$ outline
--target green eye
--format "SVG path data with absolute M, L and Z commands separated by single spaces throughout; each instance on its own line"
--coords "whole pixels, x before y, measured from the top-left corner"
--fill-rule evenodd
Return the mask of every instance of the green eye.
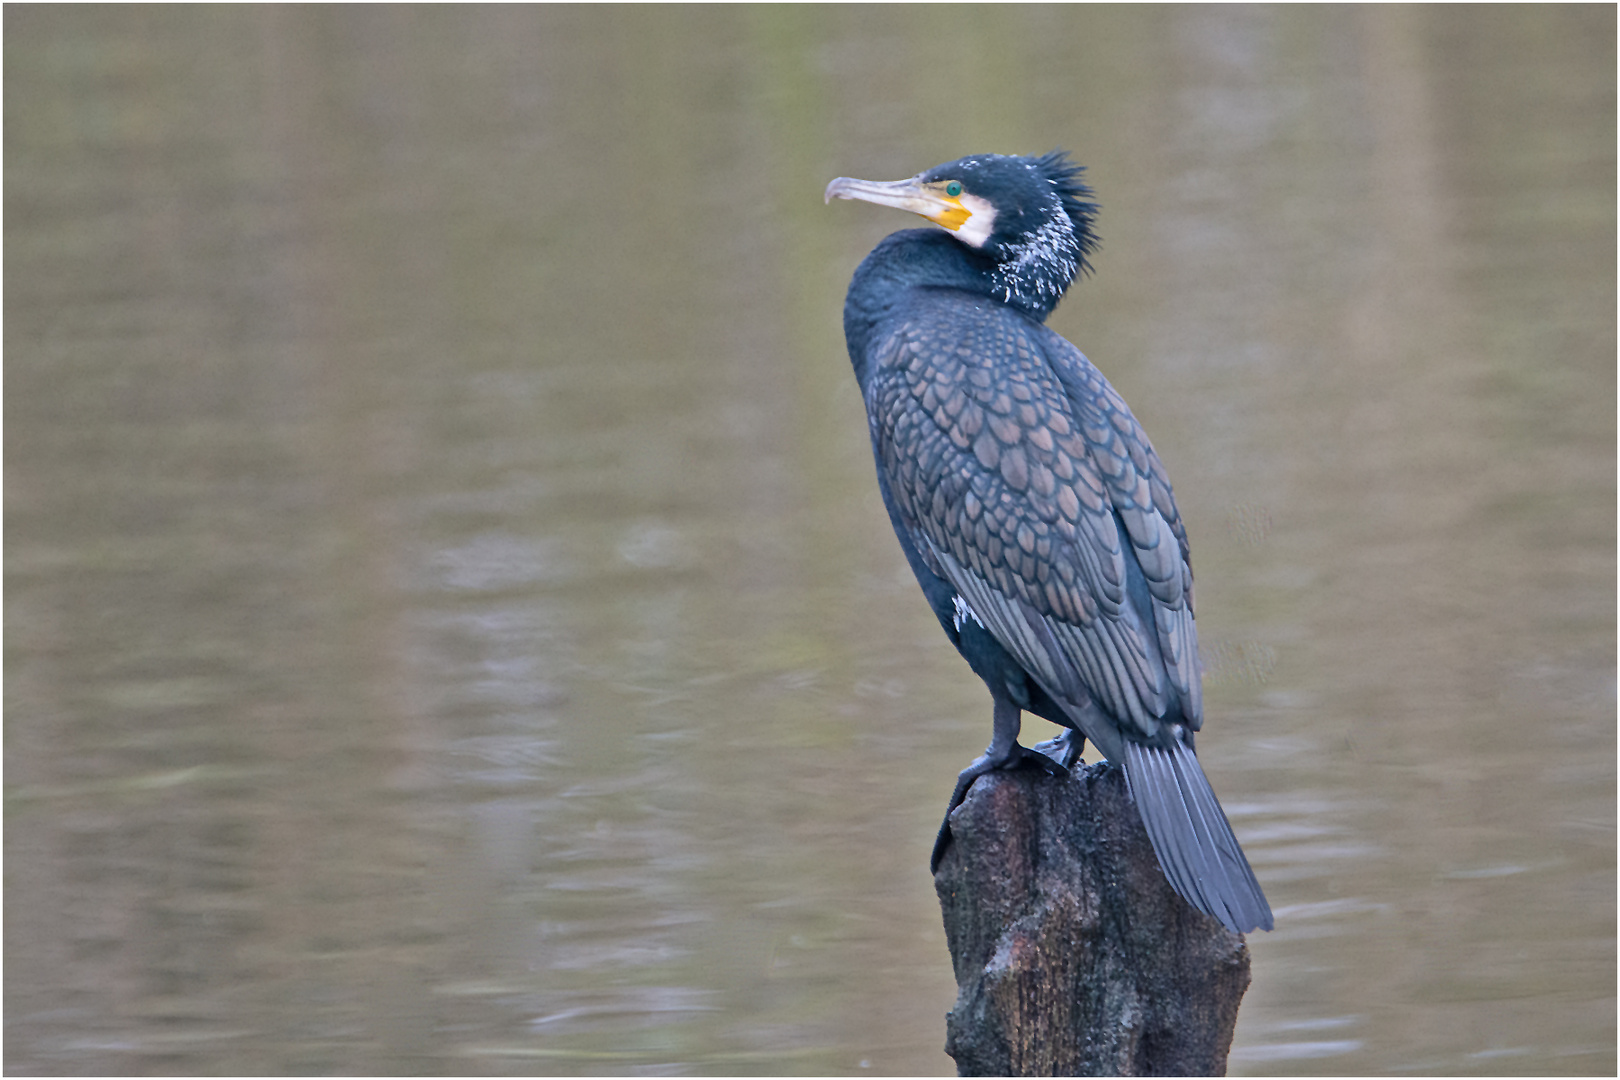
M 962 192 L 962 185 L 956 181 L 950 181 L 945 187 L 946 194 L 951 197 L 958 197 Z

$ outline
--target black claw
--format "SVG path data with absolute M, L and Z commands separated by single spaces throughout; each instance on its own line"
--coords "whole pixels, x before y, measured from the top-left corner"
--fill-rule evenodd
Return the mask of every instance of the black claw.
M 936 875 L 946 849 L 952 839 L 949 823 L 949 811 L 946 816 L 937 834 L 930 858 L 930 875 Z

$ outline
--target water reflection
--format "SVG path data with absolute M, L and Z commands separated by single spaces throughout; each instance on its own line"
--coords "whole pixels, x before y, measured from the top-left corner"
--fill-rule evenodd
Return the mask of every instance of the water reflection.
M 925 858 L 951 779 L 986 738 L 989 702 L 931 624 L 882 516 L 837 316 L 849 270 L 896 219 L 827 216 L 817 196 L 832 175 L 901 175 L 972 150 L 1074 149 L 1102 196 L 1105 251 L 1053 323 L 1105 369 L 1152 431 L 1194 535 L 1211 723 L 1200 752 L 1277 911 L 1277 932 L 1259 937 L 1231 1066 L 1246 1073 L 1614 1071 L 1614 14 L 1612 9 L 1114 9 L 961 9 L 950 22 L 913 9 L 13 9 L 7 10 L 6 1065 L 17 1072 L 937 1073 L 953 986 Z

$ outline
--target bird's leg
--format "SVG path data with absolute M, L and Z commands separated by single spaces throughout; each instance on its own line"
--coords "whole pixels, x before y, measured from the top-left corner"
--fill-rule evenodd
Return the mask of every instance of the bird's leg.
M 1037 753 L 1020 745 L 1017 740 L 1021 725 L 1020 708 L 1010 700 L 996 696 L 994 700 L 992 741 L 984 753 L 960 773 L 932 852 L 930 863 L 931 874 L 936 872 L 951 837 L 950 815 L 964 800 L 968 790 L 977 778 L 995 769 L 1031 765 L 1042 769 L 1050 775 L 1066 775 L 1067 767 L 1043 754 Z
M 1035 751 L 1054 759 L 1066 769 L 1072 770 L 1084 750 L 1086 738 L 1078 729 L 1071 728 L 1065 730 L 1053 739 L 1042 742 L 1031 748 Z

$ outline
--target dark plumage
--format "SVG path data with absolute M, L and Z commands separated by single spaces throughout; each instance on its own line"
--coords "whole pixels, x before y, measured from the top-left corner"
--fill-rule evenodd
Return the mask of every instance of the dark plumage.
M 993 700 L 993 738 L 985 753 L 961 773 L 934 851 L 934 868 L 950 839 L 949 816 L 978 775 L 1024 763 L 1059 773 L 1075 763 L 1087 737 L 1122 768 L 1162 868 L 1180 896 L 1238 933 L 1273 926 L 1268 904 L 1194 755 L 1193 734 L 1202 724 L 1202 705 L 1188 540 L 1164 468 L 1126 404 L 1087 358 L 1043 323 L 1095 249 L 1094 204 L 1077 168 L 1056 152 L 1042 157 L 972 156 L 891 184 L 837 178 L 825 194 L 908 209 L 946 228 L 899 231 L 883 240 L 855 271 L 843 313 L 848 348 L 867 409 L 880 490 L 903 551 L 945 633 L 988 687 Z M 1053 742 L 1057 761 L 1016 742 L 1024 709 L 1070 729 Z

